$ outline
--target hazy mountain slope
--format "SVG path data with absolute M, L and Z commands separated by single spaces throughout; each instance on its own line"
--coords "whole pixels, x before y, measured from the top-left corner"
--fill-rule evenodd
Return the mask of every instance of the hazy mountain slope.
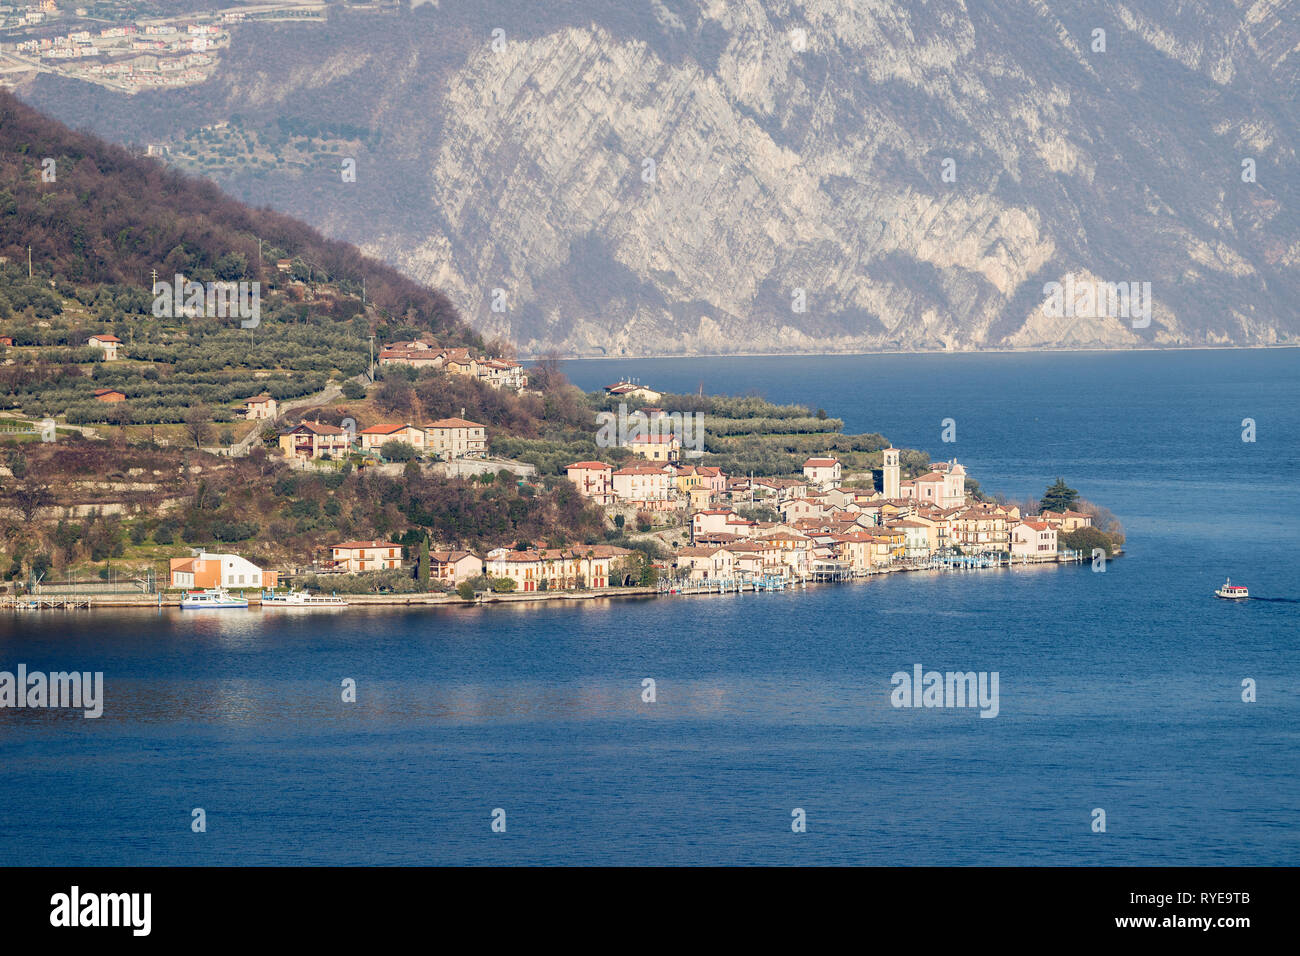
M 222 159 L 212 173 L 237 194 L 293 212 L 446 291 L 472 324 L 535 351 L 554 345 L 586 353 L 632 353 L 1276 342 L 1300 337 L 1300 218 L 1296 214 L 1297 82 L 1300 71 L 1300 18 L 1287 2 L 938 2 L 921 5 L 829 0 L 653 2 L 636 10 L 585 0 L 538 10 L 532 3 L 425 4 L 399 18 L 337 13 L 326 27 L 244 27 L 216 80 L 199 89 L 126 98 L 66 81 L 42 79 L 24 94 L 53 113 L 125 140 L 180 139 L 196 127 L 232 117 L 241 129 L 268 131 L 279 121 L 322 126 L 302 167 L 257 168 Z M 1149 329 L 1116 319 L 1054 319 L 1042 314 L 1043 285 L 1069 272 L 1103 281 L 1150 281 L 1155 305 Z M 357 158 L 357 182 L 341 181 L 342 156 Z M 1092 52 L 1092 29 L 1106 29 L 1106 52 Z M 1257 183 L 1242 183 L 1241 161 L 1256 164 Z M 492 312 L 492 289 L 503 289 L 507 312 Z M 955 161 L 955 183 L 941 177 L 948 157 Z
M 169 170 L 157 160 L 139 156 L 89 134 L 73 131 L 0 90 L 0 253 L 17 263 L 28 257 L 60 278 L 80 283 L 118 283 L 149 288 L 150 272 L 157 269 L 165 282 L 178 272 L 197 279 L 263 280 L 276 269 L 272 260 L 259 272 L 259 237 L 265 246 L 311 264 L 320 279 L 366 286 L 366 301 L 399 321 L 407 319 L 421 330 L 433 332 L 450 344 L 478 342 L 445 295 L 416 283 L 384 263 L 363 257 L 345 242 L 327 239 L 305 223 L 270 209 L 251 209 L 207 182 Z M 53 181 L 43 180 L 46 159 L 52 161 Z

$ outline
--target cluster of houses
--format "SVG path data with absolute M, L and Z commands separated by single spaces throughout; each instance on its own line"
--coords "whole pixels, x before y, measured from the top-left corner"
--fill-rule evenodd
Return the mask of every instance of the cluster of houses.
M 612 587 L 624 583 L 613 579 L 615 562 L 630 553 L 627 549 L 606 545 L 580 545 L 562 548 L 549 548 L 539 544 L 525 549 L 496 548 L 483 555 L 467 550 L 435 550 L 430 552 L 430 580 L 452 588 L 465 581 L 483 576 L 513 581 L 517 592 Z M 382 541 L 350 541 L 331 546 L 328 558 L 318 563 L 318 573 L 355 573 L 403 568 L 401 545 Z
M 50 0 L 22 8 L 0 3 L 0 29 L 22 29 L 30 38 L 17 41 L 11 50 L 16 57 L 77 78 L 133 90 L 156 85 L 175 86 L 206 79 L 216 61 L 213 54 L 230 43 L 230 32 L 218 23 L 187 23 L 159 21 L 120 24 L 106 27 L 75 29 L 57 35 L 46 26 L 55 18 L 73 12 L 83 25 L 88 26 L 88 7 L 62 11 Z M 221 16 L 222 23 L 235 22 L 244 15 L 227 13 Z M 38 25 L 39 31 L 25 30 Z
M 279 445 L 286 458 L 301 459 L 340 458 L 356 452 L 373 457 L 382 457 L 382 449 L 389 441 L 409 445 L 419 456 L 446 460 L 487 457 L 486 425 L 455 417 L 438 420 L 422 426 L 409 423 L 380 423 L 352 433 L 338 426 L 304 421 L 279 435 Z
M 677 463 L 641 460 L 629 462 L 619 467 L 598 461 L 580 461 L 567 466 L 566 472 L 581 494 L 604 506 L 621 504 L 647 511 L 667 511 L 682 507 L 705 508 L 727 492 L 727 478 L 720 468 Z
M 803 462 L 803 478 L 729 477 L 716 467 L 685 464 L 651 457 L 656 449 L 618 467 L 599 461 L 579 461 L 568 466 L 567 473 L 579 493 L 604 506 L 622 506 L 651 511 L 685 509 L 689 515 L 690 545 L 676 550 L 673 561 L 676 577 L 700 580 L 806 579 L 826 575 L 865 574 L 894 565 L 923 563 L 954 555 L 999 555 L 1026 562 L 1059 560 L 1059 534 L 1092 525 L 1091 515 L 1073 511 L 1023 516 L 1017 506 L 975 501 L 966 494 L 966 469 L 956 461 L 934 463 L 926 474 L 902 481 L 898 449 L 884 449 L 881 488 L 843 487 L 843 465 L 833 457 L 812 457 Z M 778 521 L 758 521 L 741 516 L 735 507 L 763 505 L 779 515 Z
M 950 508 L 917 503 L 915 499 L 885 499 L 881 493 L 840 490 L 814 491 L 803 484 L 777 491 L 780 520 L 755 522 L 726 507 L 699 511 L 691 516 L 691 546 L 678 549 L 673 558 L 678 577 L 695 581 L 770 578 L 801 580 L 827 575 L 848 576 L 868 573 L 897 566 L 920 565 L 954 555 L 1000 555 L 1014 561 L 1057 561 L 1060 554 L 1058 534 L 1091 525 L 1091 516 L 1073 511 L 1022 516 L 1017 506 L 974 501 Z
M 480 380 L 492 387 L 521 392 L 527 387 L 528 379 L 522 364 L 507 359 L 478 357 L 467 347 L 444 348 L 419 340 L 386 344 L 381 349 L 378 361 L 380 365 L 404 365 L 445 371 L 449 374 L 466 376 Z
M 523 550 L 496 548 L 482 555 L 466 550 L 430 551 L 430 580 L 449 588 L 483 575 L 513 581 L 517 592 L 613 587 L 625 583 L 614 579 L 617 561 L 631 552 L 626 549 L 607 545 L 581 545 L 563 548 L 549 548 L 539 545 Z M 170 562 L 170 586 L 175 589 L 234 588 L 275 588 L 279 573 L 262 569 L 239 555 L 200 552 L 189 558 L 173 558 Z M 315 565 L 316 574 L 351 574 L 396 570 L 404 568 L 402 545 L 380 540 L 357 540 L 330 545 Z

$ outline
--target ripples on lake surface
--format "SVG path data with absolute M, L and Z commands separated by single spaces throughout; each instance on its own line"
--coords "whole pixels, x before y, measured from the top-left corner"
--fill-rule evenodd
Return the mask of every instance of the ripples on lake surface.
M 839 357 L 568 364 L 571 378 L 591 389 L 629 373 L 667 389 L 745 392 L 755 380 L 769 400 L 806 402 L 938 458 L 957 456 L 986 489 L 1022 498 L 1061 477 L 1122 517 L 1130 552 L 1101 575 L 1079 566 L 904 575 L 782 593 L 524 606 L 276 615 L 256 611 L 59 613 L 0 618 L 0 669 L 104 671 L 105 716 L 89 721 L 66 711 L 0 710 L 0 864 L 782 863 L 1009 864 L 1294 864 L 1297 860 L 1300 591 L 1296 549 L 1300 540 L 1300 380 L 1294 351 L 1231 353 Z M 981 720 L 977 710 L 894 710 L 889 676 L 918 662 L 928 670 L 999 671 L 999 717 Z M 1226 574 L 1277 601 L 1221 602 L 1211 596 Z M 958 444 L 938 441 L 942 418 L 957 418 Z M 790 833 L 791 808 L 807 809 L 808 833 Z M 190 809 L 207 810 L 208 833 L 190 833 Z M 492 808 L 507 809 L 508 833 L 489 832 Z M 1092 808 L 1106 808 L 1108 833 L 1090 833 Z M 1258 681 L 1259 703 L 1241 703 L 1241 680 Z M 357 680 L 357 704 L 341 703 L 340 681 Z M 1258 442 L 1240 442 L 1244 417 L 1257 419 Z M 657 703 L 641 703 L 641 680 L 657 680 Z

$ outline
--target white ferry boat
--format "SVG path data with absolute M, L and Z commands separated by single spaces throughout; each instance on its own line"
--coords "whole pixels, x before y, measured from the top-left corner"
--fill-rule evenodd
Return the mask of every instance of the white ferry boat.
M 275 607 L 294 608 L 334 608 L 347 606 L 347 601 L 335 595 L 312 594 L 308 592 L 301 592 L 291 589 L 288 593 L 262 592 L 262 606 L 269 608 Z
M 1249 598 L 1249 592 L 1247 587 L 1239 585 L 1232 585 L 1229 578 L 1222 587 L 1214 592 L 1217 597 L 1230 600 L 1240 600 Z
M 245 598 L 233 595 L 224 588 L 213 588 L 202 591 L 190 591 L 185 594 L 180 603 L 181 609 L 203 609 L 248 608 L 248 602 Z

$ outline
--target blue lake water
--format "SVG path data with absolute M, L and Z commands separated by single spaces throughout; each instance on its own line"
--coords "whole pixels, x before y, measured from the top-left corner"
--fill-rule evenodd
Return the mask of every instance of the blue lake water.
M 1300 602 L 1300 354 L 1292 351 L 722 359 L 566 363 L 567 374 L 588 389 L 629 374 L 668 390 L 725 392 L 807 403 L 906 446 L 961 460 L 986 490 L 1023 498 L 1060 476 L 1122 519 L 1129 553 L 1098 574 L 1085 565 L 901 576 L 780 593 L 528 606 L 293 615 L 259 611 L 76 613 L 0 618 L 0 670 L 103 670 L 106 713 L 96 721 L 60 711 L 0 710 L 0 864 L 853 863 L 912 864 L 1290 864 L 1300 861 Z M 927 669 L 999 672 L 999 716 L 982 720 L 975 709 L 894 709 L 889 677 L 918 663 Z M 1226 574 L 1273 601 L 1221 602 L 1211 596 Z M 957 443 L 940 442 L 942 418 L 956 419 Z M 340 680 L 356 679 L 358 702 L 341 702 Z M 190 832 L 192 808 L 207 811 L 207 833 Z M 791 833 L 791 809 L 807 811 L 807 833 Z M 1257 681 L 1258 702 L 1241 701 L 1242 679 Z M 493 808 L 506 810 L 507 832 L 490 831 Z M 656 679 L 657 702 L 641 702 L 644 677 Z M 1093 808 L 1106 810 L 1107 832 L 1091 832 Z M 1256 420 L 1257 442 L 1241 441 L 1243 418 Z

